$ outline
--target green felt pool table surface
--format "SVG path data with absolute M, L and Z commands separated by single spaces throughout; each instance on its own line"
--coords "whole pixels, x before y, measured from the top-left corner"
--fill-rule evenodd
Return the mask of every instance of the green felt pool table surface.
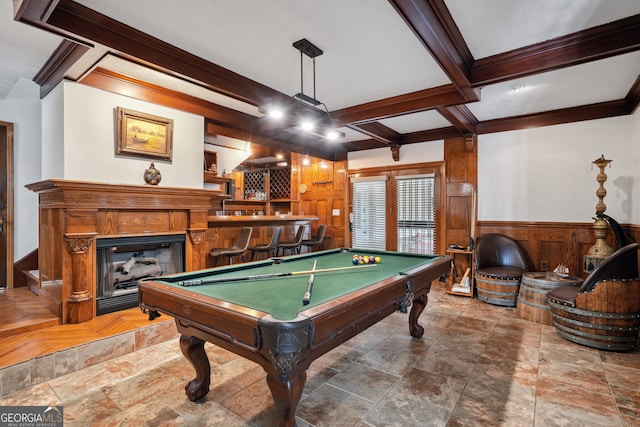
M 293 320 L 300 311 L 315 307 L 338 297 L 381 281 L 385 278 L 401 274 L 442 257 L 434 255 L 421 255 L 357 249 L 338 249 L 283 258 L 276 261 L 272 259 L 268 260 L 164 277 L 155 281 L 180 288 L 183 282 L 193 281 L 197 283 L 208 279 L 241 278 L 312 270 L 316 260 L 316 270 L 340 268 L 344 269 L 314 274 L 314 283 L 309 305 L 303 305 L 303 297 L 309 281 L 309 274 L 297 274 L 286 276 L 252 278 L 245 280 L 188 286 L 188 290 L 197 293 L 271 314 L 274 319 L 283 320 Z M 354 254 L 379 256 L 382 261 L 377 264 L 353 265 L 352 261 Z

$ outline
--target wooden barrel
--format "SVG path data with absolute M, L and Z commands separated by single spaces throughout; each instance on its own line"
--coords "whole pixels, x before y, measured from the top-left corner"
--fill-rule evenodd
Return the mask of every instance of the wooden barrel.
M 492 276 L 488 276 L 477 271 L 475 275 L 476 284 L 477 298 L 481 301 L 496 305 L 511 307 L 516 307 L 517 299 L 520 285 L 520 278 L 499 278 Z
M 621 281 L 609 280 L 597 283 L 592 291 L 581 293 L 576 297 L 576 307 L 566 306 L 549 301 L 551 315 L 558 334 L 564 338 L 576 343 L 604 350 L 625 351 L 635 349 L 640 331 L 640 279 L 628 281 Z
M 580 284 L 582 279 L 573 277 L 563 278 L 553 273 L 547 272 L 525 272 L 522 277 L 518 298 L 516 313 L 523 319 L 546 325 L 553 325 L 553 324 L 546 297 L 547 292 L 558 287 L 567 286 L 575 286 Z

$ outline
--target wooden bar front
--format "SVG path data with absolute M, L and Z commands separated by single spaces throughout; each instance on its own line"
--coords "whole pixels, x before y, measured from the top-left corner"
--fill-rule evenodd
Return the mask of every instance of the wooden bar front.
M 212 249 L 229 247 L 233 246 L 241 227 L 252 227 L 253 231 L 250 246 L 269 242 L 276 226 L 281 226 L 283 230 L 280 241 L 292 241 L 299 227 L 305 227 L 305 239 L 311 238 L 315 230 L 318 217 L 311 215 L 253 215 L 235 216 L 227 215 L 221 216 L 215 215 L 208 218 L 208 229 L 205 237 L 207 253 Z M 213 266 L 213 259 L 209 256 L 206 262 L 208 268 Z M 241 257 L 236 257 L 236 262 L 241 261 Z M 220 259 L 219 266 L 226 260 Z M 250 257 L 249 252 L 246 257 Z

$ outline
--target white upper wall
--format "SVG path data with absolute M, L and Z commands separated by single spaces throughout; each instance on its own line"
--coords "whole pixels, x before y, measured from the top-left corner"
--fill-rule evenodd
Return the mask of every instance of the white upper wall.
M 400 151 L 399 162 L 393 160 L 390 148 L 383 148 L 359 151 L 352 152 L 348 153 L 348 170 L 388 166 L 441 161 L 444 161 L 444 140 L 410 144 L 401 147 Z
M 40 180 L 41 146 L 41 105 L 39 97 L 40 88 L 36 83 L 21 77 L 5 99 L 0 101 L 0 121 L 14 123 L 13 143 L 14 149 L 14 203 L 13 207 L 14 219 L 14 260 L 19 260 L 37 248 L 38 230 L 38 196 L 24 186 Z
M 592 222 L 598 197 L 594 194 L 599 185 L 596 180 L 599 170 L 592 162 L 604 154 L 605 158 L 613 161 L 605 171 L 608 177 L 604 187 L 608 191 L 604 201 L 607 206 L 606 214 L 623 223 L 630 223 L 633 216 L 632 207 L 633 183 L 638 179 L 638 169 L 634 165 L 631 155 L 631 127 L 637 116 L 620 117 L 484 135 L 478 137 L 478 220 L 561 222 Z
M 63 138 L 63 176 L 59 175 L 59 169 L 52 165 L 43 165 L 43 171 L 55 172 L 57 174 L 43 175 L 43 179 L 54 178 L 121 184 L 145 185 L 143 175 L 152 160 L 162 175 L 160 186 L 191 188 L 203 188 L 203 144 L 204 122 L 203 117 L 130 98 L 71 82 L 64 82 L 62 104 L 64 127 L 63 135 L 54 135 Z M 119 156 L 115 155 L 116 107 L 120 107 L 162 117 L 173 119 L 173 158 L 171 162 L 157 159 Z M 57 161 L 58 155 L 54 154 L 50 157 Z M 42 137 L 45 144 L 46 136 Z
M 627 116 L 484 135 L 478 136 L 478 221 L 591 222 L 595 212 L 598 168 L 591 163 L 603 154 L 613 162 L 605 171 L 608 177 L 604 186 L 608 193 L 604 200 L 607 207 L 606 213 L 621 223 L 640 224 L 640 208 L 633 209 L 633 200 L 640 200 L 640 155 L 640 144 L 633 143 L 640 140 L 640 112 Z M 437 161 L 443 161 L 445 144 L 441 141 L 404 145 L 400 152 L 400 162 L 394 162 L 389 148 L 353 152 L 348 154 L 348 169 L 355 169 Z
M 42 124 L 41 147 L 42 156 L 41 173 L 41 177 L 54 178 L 64 178 L 64 86 L 61 84 L 55 87 L 42 101 Z
M 629 202 L 632 207 L 632 213 L 631 224 L 640 224 L 640 206 L 637 206 L 640 199 L 640 165 L 640 135 L 640 108 L 638 108 L 632 117 L 631 122 L 631 128 L 629 132 L 630 144 L 629 162 L 631 166 L 629 177 L 631 188 L 631 198 Z M 634 209 L 633 207 L 635 203 L 636 207 Z

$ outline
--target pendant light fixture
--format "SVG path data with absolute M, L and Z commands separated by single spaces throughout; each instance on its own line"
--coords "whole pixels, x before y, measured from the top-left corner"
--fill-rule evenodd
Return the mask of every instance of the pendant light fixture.
M 323 54 L 322 50 L 306 39 L 302 39 L 293 43 L 293 47 L 300 51 L 300 92 L 292 96 L 293 101 L 285 105 L 278 105 L 273 102 L 259 107 L 259 112 L 266 115 L 269 120 L 280 121 L 288 128 L 329 140 L 337 140 L 345 137 L 344 133 L 337 130 L 326 105 L 316 98 L 315 62 L 315 58 Z M 312 60 L 313 80 L 313 97 L 304 93 L 304 62 L 305 56 Z

